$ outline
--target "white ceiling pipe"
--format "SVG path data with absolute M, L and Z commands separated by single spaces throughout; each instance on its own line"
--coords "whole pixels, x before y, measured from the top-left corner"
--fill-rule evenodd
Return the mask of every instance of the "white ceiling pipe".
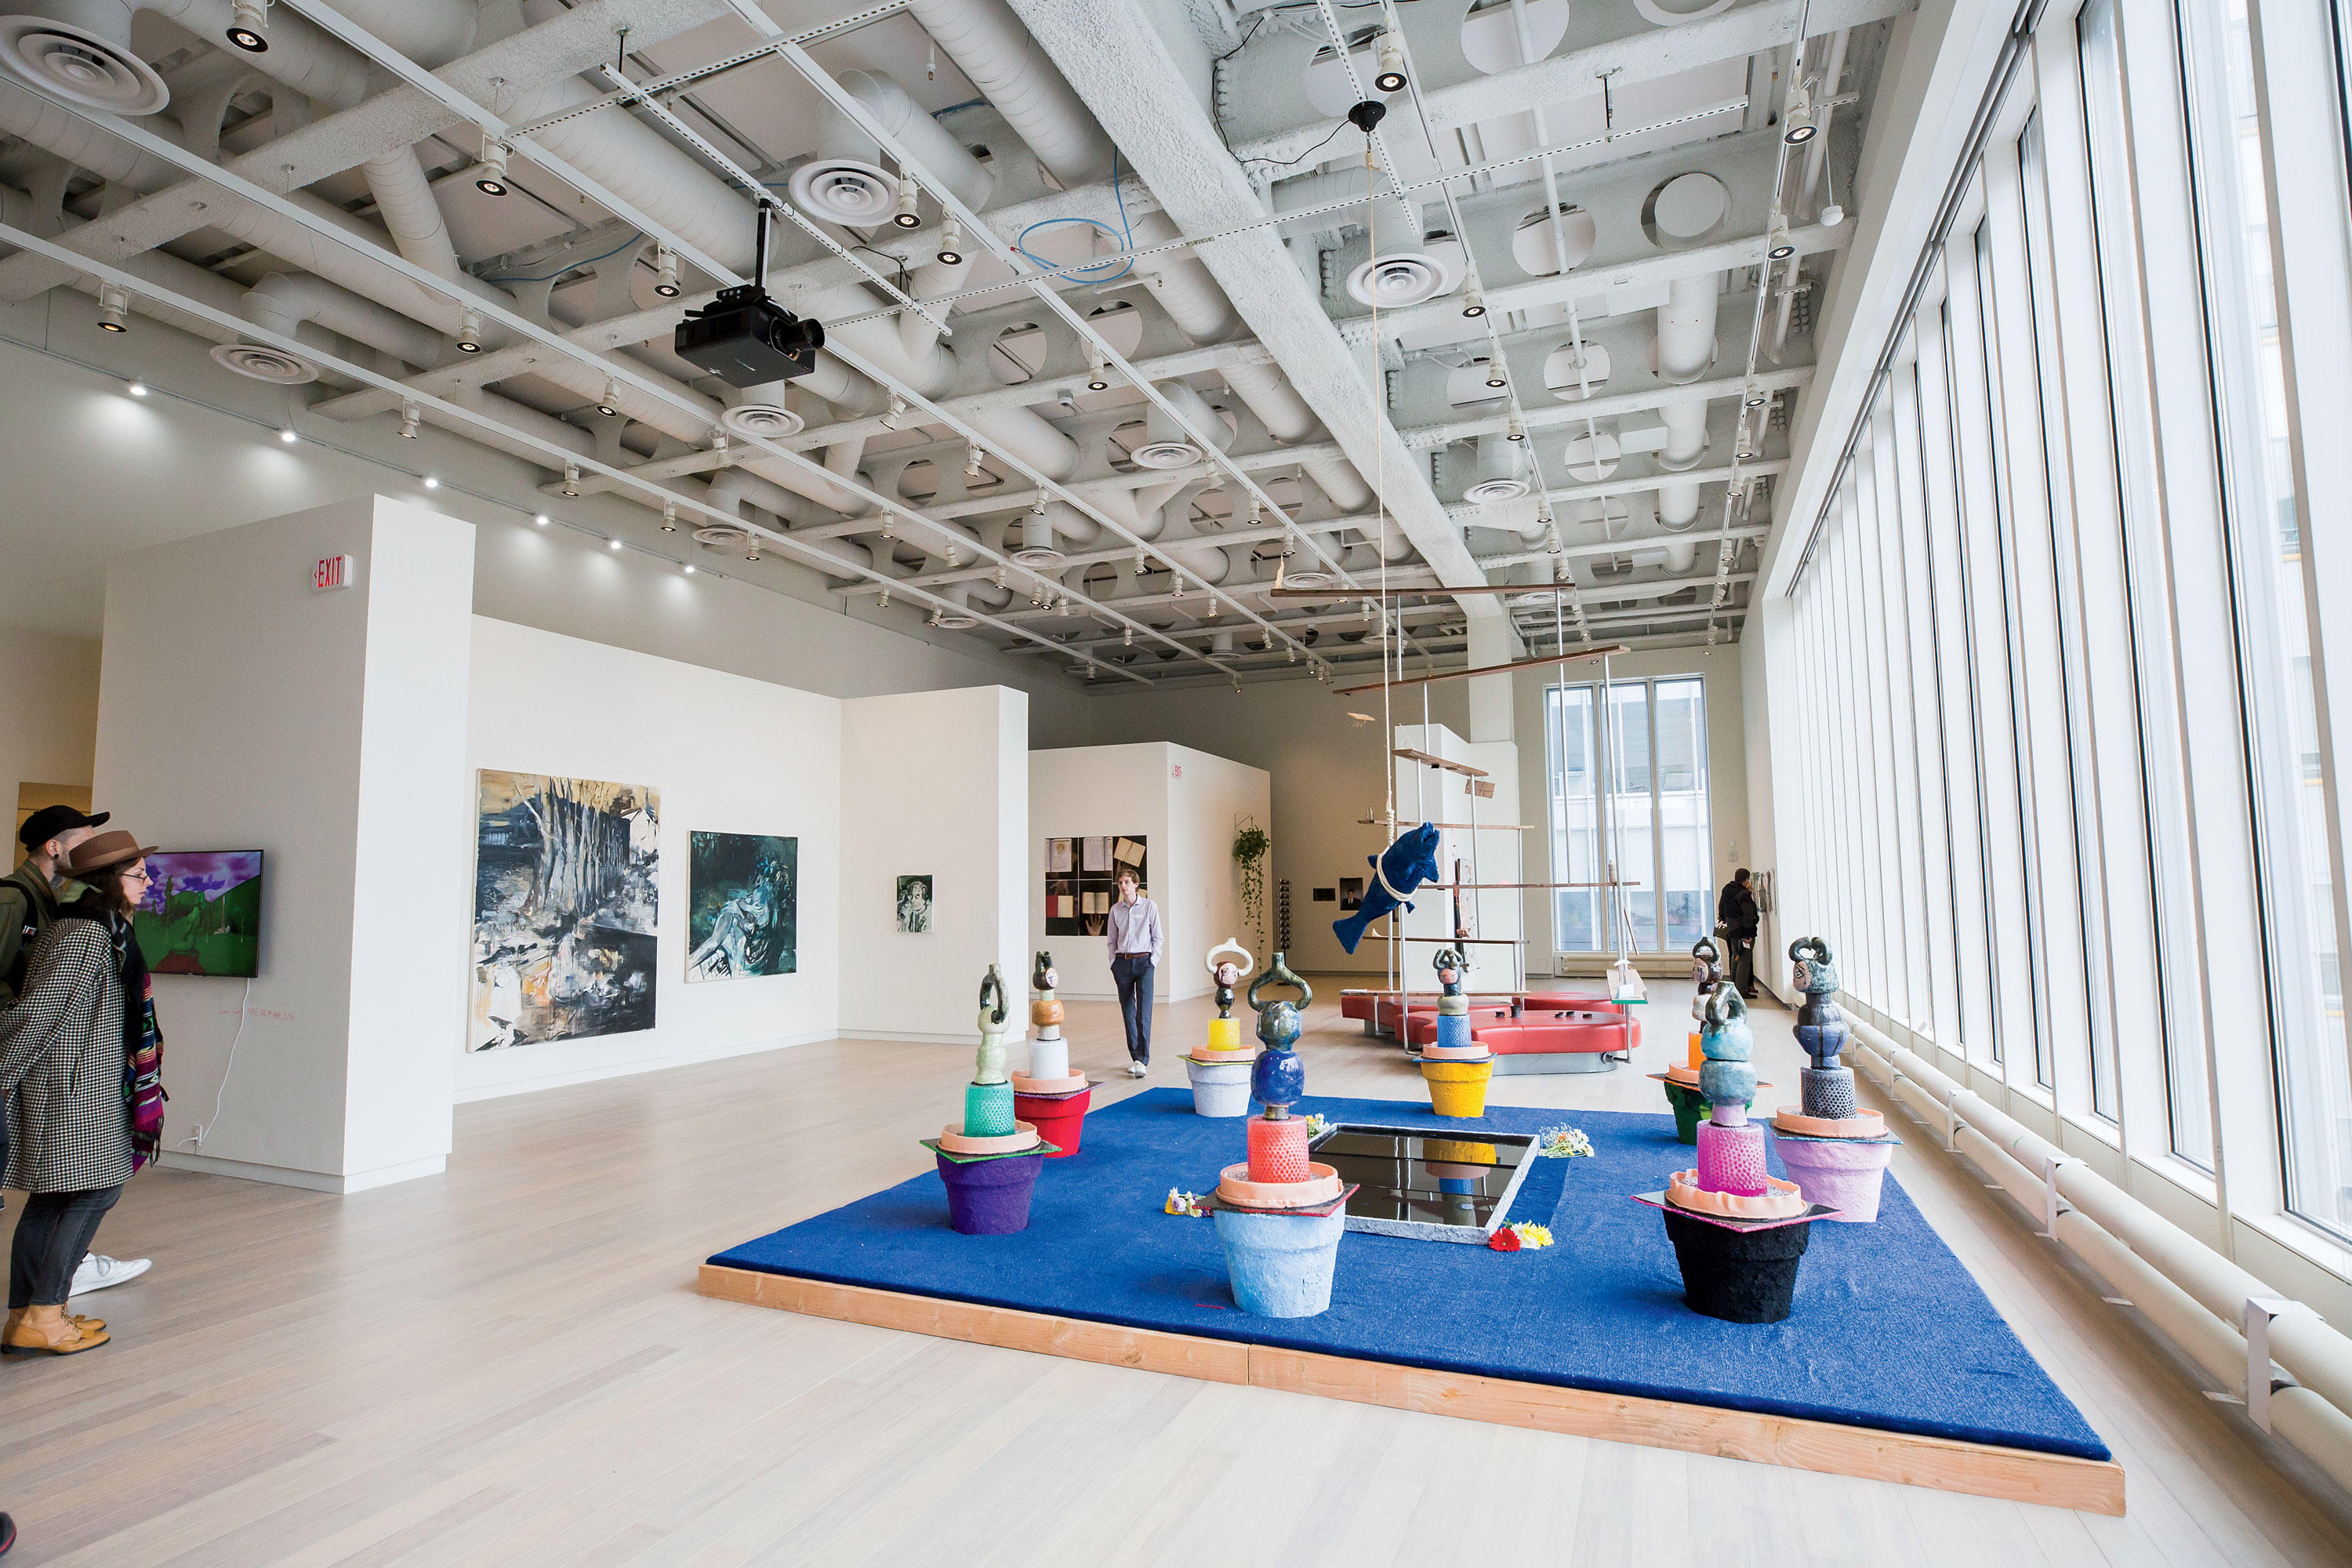
M 931 177 L 945 184 L 951 194 L 975 213 L 984 207 L 995 184 L 992 172 L 983 165 L 887 74 L 854 69 L 840 72 L 835 79 L 844 90 L 859 100 L 877 122 Z M 882 156 L 877 145 L 828 99 L 820 112 L 826 128 L 821 144 L 831 150 L 835 141 L 848 139 L 870 154 L 866 161 L 881 163 Z
M 973 252 L 966 251 L 964 259 L 956 263 L 931 261 L 914 270 L 908 291 L 914 299 L 925 300 L 961 290 L 971 272 Z M 902 310 L 897 319 L 902 350 L 910 363 L 925 363 L 940 339 L 940 329 L 919 311 Z M 937 308 L 943 316 L 945 308 Z
M 711 503 L 723 509 L 737 501 L 748 502 L 770 512 L 790 525 L 800 526 L 820 520 L 820 515 L 808 499 L 739 467 L 721 470 L 709 480 L 708 490 Z
M 445 220 L 414 146 L 371 157 L 362 166 L 380 215 L 401 255 L 412 263 L 454 280 L 463 271 Z
M 1196 343 L 1224 341 L 1233 331 L 1238 321 L 1229 302 L 1203 265 L 1187 250 L 1152 257 L 1139 262 L 1139 269 L 1148 274 L 1154 295 L 1180 329 Z M 1164 244 L 1181 237 L 1181 232 L 1164 212 L 1155 210 L 1134 216 L 1129 223 L 1135 247 Z
M 869 360 L 924 397 L 934 397 L 950 389 L 956 379 L 956 359 L 950 347 L 935 338 L 919 351 L 909 353 L 907 337 L 890 317 L 880 317 L 826 329 L 828 337 L 861 357 Z M 798 313 L 826 322 L 870 313 L 879 302 L 860 284 L 845 284 L 805 300 Z
M 1182 421 L 1153 404 L 1146 414 L 1144 440 L 1134 448 L 1135 460 L 1143 468 L 1168 468 L 1194 466 L 1205 458 L 1199 441 L 1204 436 L 1220 453 L 1230 447 L 1234 433 L 1193 387 L 1179 380 L 1158 384 L 1160 394 L 1182 417 Z M 1198 437 L 1185 430 L 1185 424 L 1201 433 Z
M 354 106 L 367 98 L 373 68 L 370 61 L 288 6 L 273 6 L 265 33 L 270 47 L 263 54 L 230 53 L 238 64 L 293 89 L 320 104 L 338 110 Z M 232 0 L 139 0 L 140 8 L 165 16 L 207 44 L 219 48 L 235 19 Z M 400 0 L 399 9 L 414 9 L 421 14 L 462 8 L 451 0 Z M 356 2 L 337 7 L 347 16 L 376 31 L 375 24 L 362 15 L 373 7 Z
M 422 369 L 433 365 L 442 357 L 443 342 L 436 333 L 409 319 L 316 276 L 271 273 L 258 281 L 240 300 L 238 313 L 257 325 L 292 338 L 304 321 L 314 321 L 331 331 Z
M 594 455 L 595 441 L 588 433 L 572 425 L 498 394 L 477 387 L 457 390 L 444 395 L 448 401 L 499 421 L 517 431 L 587 457 Z M 549 467 L 546 450 L 472 425 L 428 407 L 423 410 L 425 421 L 508 453 L 542 468 Z
M 152 193 L 187 178 L 175 165 L 131 146 L 47 97 L 7 78 L 0 77 L 0 132 L 19 138 L 112 184 L 123 184 L 142 193 Z M 150 120 L 142 128 L 176 143 L 183 141 L 177 126 L 167 119 Z
M 1234 650 L 1234 637 L 1231 629 L 1221 629 L 1213 634 L 1211 639 L 1211 652 L 1219 656 L 1231 656 Z
M 1102 536 L 1101 525 L 1066 501 L 1048 500 L 1045 513 L 1057 541 L 1074 549 L 1083 550 L 1093 546 Z
M 1373 501 L 1373 491 L 1349 460 L 1336 453 L 1302 460 L 1301 468 L 1339 510 L 1346 512 L 1360 511 Z
M 1465 489 L 1465 500 L 1483 506 L 1491 506 L 1523 498 L 1529 493 L 1524 442 L 1512 442 L 1504 432 L 1491 432 L 1479 436 L 1475 446 L 1475 467 L 1470 484 Z
M 1039 162 L 1065 189 L 1107 176 L 1113 161 L 1112 142 L 1003 0 L 910 0 L 908 11 L 1023 139 Z
M 473 51 L 485 0 L 333 0 L 334 9 L 403 56 L 432 71 Z M 278 30 L 282 21 L 293 15 L 290 7 L 273 7 L 268 31 L 273 53 L 279 46 Z M 543 12 L 532 19 L 547 19 Z
M 1672 281 L 1666 301 L 1657 308 L 1655 351 L 1660 379 L 1680 385 L 1705 376 L 1715 358 L 1720 275 L 1711 273 Z M 1659 407 L 1668 437 L 1657 459 L 1667 469 L 1687 468 L 1698 463 L 1706 448 L 1706 398 L 1695 395 L 1665 399 Z M 1658 506 L 1661 523 L 1670 527 L 1686 527 L 1696 518 L 1699 503 L 1697 484 L 1676 482 L 1660 487 Z
M 1311 410 L 1281 377 L 1280 374 L 1270 363 L 1248 362 L 1229 366 L 1223 374 L 1227 385 L 1247 405 L 1274 439 L 1287 445 L 1311 433 L 1317 425 Z

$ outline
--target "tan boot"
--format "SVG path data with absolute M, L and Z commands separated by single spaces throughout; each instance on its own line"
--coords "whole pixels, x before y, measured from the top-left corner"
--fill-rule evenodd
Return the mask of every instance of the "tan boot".
M 68 1312 L 68 1319 L 85 1332 L 95 1332 L 103 1331 L 109 1326 L 104 1320 Z M 5 1343 L 7 1333 L 14 1331 L 29 1309 L 20 1308 L 8 1310 L 5 1329 L 0 1329 L 0 1343 Z
M 0 1338 L 0 1350 L 13 1354 L 32 1353 L 60 1355 L 73 1354 L 108 1342 L 110 1336 L 102 1331 L 86 1331 L 64 1314 L 61 1305 L 33 1305 L 25 1310 L 24 1316 Z

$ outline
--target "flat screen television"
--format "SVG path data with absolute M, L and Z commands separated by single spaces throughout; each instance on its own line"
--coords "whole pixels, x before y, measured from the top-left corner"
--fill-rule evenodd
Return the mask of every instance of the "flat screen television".
M 145 858 L 150 880 L 145 896 L 133 913 L 134 929 L 150 969 L 152 973 L 249 978 L 257 975 L 261 918 L 263 851 L 159 851 Z

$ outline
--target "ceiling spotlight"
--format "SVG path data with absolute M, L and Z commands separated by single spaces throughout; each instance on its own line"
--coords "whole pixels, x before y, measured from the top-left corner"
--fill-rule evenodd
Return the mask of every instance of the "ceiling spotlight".
M 478 310 L 471 306 L 461 307 L 459 328 L 456 346 L 461 353 L 477 353 L 482 352 L 481 334 L 481 315 Z
M 892 221 L 898 226 L 908 229 L 919 228 L 920 222 L 918 207 L 919 186 L 912 178 L 904 178 L 900 181 L 897 208 Z
M 728 433 L 724 428 L 714 430 L 709 449 L 717 460 L 719 467 L 722 468 L 731 466 L 732 461 Z
M 613 551 L 617 552 L 623 548 L 623 541 L 616 537 L 608 540 L 608 548 Z
M 1123 632 L 1122 646 L 1129 647 L 1133 646 L 1133 628 L 1129 626 L 1125 628 Z
M 657 296 L 667 299 L 679 297 L 681 290 L 678 281 L 679 259 L 676 252 L 666 244 L 656 247 L 656 281 L 653 289 Z
M 268 52 L 269 46 L 262 30 L 267 25 L 267 15 L 270 0 L 235 0 L 232 11 L 232 24 L 226 31 L 226 38 L 238 49 L 256 54 Z
M 677 504 L 675 500 L 665 500 L 663 508 L 663 520 L 661 525 L 661 531 L 667 532 L 677 531 Z
M 398 434 L 401 437 L 413 440 L 419 438 L 419 427 L 421 420 L 421 409 L 414 402 L 404 404 Z
M 890 597 L 890 589 L 886 584 L 881 589 L 877 601 L 877 608 L 886 609 L 889 606 Z
M 120 285 L 107 283 L 100 285 L 98 323 L 101 330 L 118 333 L 128 332 L 127 320 L 131 300 L 129 291 Z
M 686 563 L 683 567 L 684 574 L 695 574 L 698 569 L 693 563 Z
M 440 482 L 436 475 L 427 475 L 423 477 L 422 484 L 425 489 L 435 489 L 438 488 Z
M 1499 389 L 1507 387 L 1507 380 L 1503 367 L 1499 361 L 1489 362 L 1486 384 L 1489 388 Z
M 1747 388 L 1744 395 L 1744 406 L 1750 408 L 1758 408 L 1765 405 L 1769 399 L 1769 395 L 1759 386 L 1751 383 Z
M 1407 84 L 1403 53 L 1401 42 L 1392 31 L 1381 34 L 1378 55 L 1378 69 L 1373 78 L 1373 86 L 1382 93 L 1393 93 L 1402 90 Z
M 507 182 L 509 149 L 485 131 L 482 138 L 480 157 L 474 182 L 476 188 L 493 197 L 501 197 L 509 194 L 510 187 Z
M 581 493 L 580 485 L 581 474 L 577 464 L 566 463 L 562 494 L 567 498 L 577 498 Z
M 1508 418 L 1506 434 L 1507 439 L 1516 442 L 1524 442 L 1527 438 L 1527 432 L 1522 418 L 1515 412 Z
M 142 398 L 148 395 L 149 389 L 142 381 L 133 379 L 126 384 L 126 391 L 131 396 Z
M 1790 145 L 1801 145 L 1812 140 L 1818 130 L 1809 96 L 1801 85 L 1791 88 L 1783 114 L 1783 141 Z
M 1487 312 L 1482 291 L 1475 283 L 1465 289 L 1462 315 L 1466 319 L 1478 319 Z
M 295 444 L 299 439 L 298 432 L 289 425 L 281 428 L 278 437 L 282 444 Z
M 1089 391 L 1102 391 L 1108 388 L 1107 365 L 1103 353 L 1098 348 L 1090 353 L 1090 373 L 1087 386 Z
M 977 446 L 968 447 L 967 461 L 964 469 L 964 476 L 968 480 L 982 477 L 983 453 Z M 1042 514 L 1044 508 L 1042 498 L 1035 510 Z
M 618 416 L 618 393 L 616 378 L 608 375 L 605 379 L 602 395 L 596 405 L 599 414 L 608 417 Z
M 542 512 L 535 515 L 534 521 L 537 526 L 544 528 L 550 525 L 551 520 L 548 515 Z
M 1790 234 L 1785 217 L 1774 217 L 1769 232 L 1768 258 L 1776 261 L 1786 259 L 1794 255 L 1796 250 Z
M 902 397 L 894 395 L 880 421 L 884 428 L 895 431 L 899 427 L 899 423 L 907 411 L 907 405 Z
M 959 221 L 950 216 L 944 222 L 939 234 L 937 258 L 940 263 L 950 266 L 961 265 L 965 258 L 961 249 L 961 232 Z

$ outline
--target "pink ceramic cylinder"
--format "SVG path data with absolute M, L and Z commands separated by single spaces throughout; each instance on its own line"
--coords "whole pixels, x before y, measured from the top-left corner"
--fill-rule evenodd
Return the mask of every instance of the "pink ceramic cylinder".
M 1262 1117 L 1252 1119 L 1247 1125 L 1247 1156 L 1249 1179 L 1254 1182 L 1287 1183 L 1306 1181 L 1309 1178 L 1307 1126 L 1303 1118 L 1295 1117 L 1271 1121 Z
M 1895 1144 L 1885 1142 L 1818 1141 L 1786 1138 L 1778 1141 L 1783 1164 L 1807 1201 L 1840 1210 L 1831 1218 L 1850 1223 L 1871 1223 L 1876 1219 L 1884 1177 Z
M 1767 1192 L 1764 1129 L 1758 1123 L 1728 1128 L 1711 1121 L 1698 1126 L 1696 1142 L 1696 1165 L 1699 1185 L 1707 1191 L 1758 1197 Z

